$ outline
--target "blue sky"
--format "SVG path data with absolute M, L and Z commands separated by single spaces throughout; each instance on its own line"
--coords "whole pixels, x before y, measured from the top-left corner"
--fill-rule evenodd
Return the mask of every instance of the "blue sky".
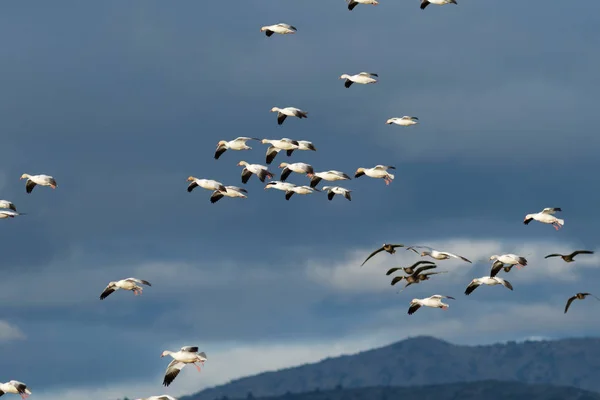
M 0 352 L 0 380 L 17 379 L 28 383 L 38 398 L 107 399 L 167 393 L 179 396 L 244 375 L 386 344 L 412 335 L 429 334 L 464 344 L 542 337 L 598 335 L 600 323 L 586 318 L 595 303 L 576 303 L 566 316 L 561 313 L 566 299 L 577 291 L 596 290 L 585 282 L 600 278 L 596 256 L 568 264 L 542 259 L 546 253 L 596 247 L 598 240 L 594 210 L 600 199 L 597 188 L 598 152 L 596 88 L 600 85 L 597 24 L 598 4 L 588 3 L 584 12 L 562 2 L 461 1 L 457 4 L 419 10 L 418 1 L 382 0 L 379 6 L 358 6 L 350 13 L 342 0 L 290 2 L 268 0 L 207 2 L 107 1 L 5 3 L 0 8 L 1 129 L 0 198 L 13 201 L 28 216 L 1 221 Z M 352 175 L 359 166 L 396 165 L 393 185 L 365 177 L 341 184 L 354 191 L 352 203 L 337 197 L 330 203 L 321 193 L 284 200 L 282 192 L 266 191 L 254 177 L 246 186 L 248 199 L 224 199 L 213 205 L 206 190 L 185 191 L 189 175 L 241 186 L 239 160 L 263 164 L 266 146 L 255 142 L 250 152 L 226 152 L 217 162 L 213 156 L 217 141 L 246 135 L 273 139 L 285 137 L 312 141 L 319 151 L 277 156 L 271 168 L 290 160 L 310 163 L 318 170 L 337 169 Z M 485 275 L 489 264 L 441 261 L 438 268 L 452 272 L 397 295 L 384 274 L 388 267 L 414 263 L 416 254 L 381 255 L 358 269 L 365 255 L 385 241 L 429 245 L 479 260 L 501 252 L 528 256 L 531 265 L 506 277 L 515 287 L 514 293 L 500 287 L 483 287 L 467 298 L 461 293 L 472 278 Z M 169 389 L 160 387 L 167 361 L 158 357 L 163 350 L 198 344 L 210 357 L 202 374 L 185 370 Z M 101 303 L 98 297 L 107 282 L 133 276 L 153 282 L 140 299 L 119 291 Z M 438 293 L 456 297 L 449 311 L 423 310 L 409 318 L 406 313 L 410 299 Z M 540 224 L 522 225 L 523 216 L 546 207 L 562 207 L 566 226 L 559 232 Z M 20 174 L 53 174 L 59 185 L 56 191 L 39 187 L 27 196 Z M 364 71 L 379 73 L 379 84 L 344 88 L 339 75 Z M 294 106 L 310 112 L 306 120 L 289 119 L 280 127 L 269 108 Z M 284 21 L 299 28 L 296 35 L 265 37 L 259 27 Z M 385 125 L 387 118 L 415 114 L 422 123 L 408 128 Z M 309 179 L 292 174 L 290 181 L 301 185 Z

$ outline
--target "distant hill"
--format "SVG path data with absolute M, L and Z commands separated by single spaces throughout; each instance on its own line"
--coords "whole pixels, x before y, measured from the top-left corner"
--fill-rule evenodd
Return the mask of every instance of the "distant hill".
M 600 400 L 600 394 L 569 387 L 560 387 L 548 385 L 526 384 L 517 382 L 483 381 L 484 382 L 464 383 L 410 387 L 384 387 L 330 390 L 296 394 L 287 394 L 280 396 L 255 398 L 251 395 L 239 400 L 247 400 L 253 398 L 257 400 L 395 400 L 399 399 L 404 400 L 512 400 Z M 225 400 L 225 397 L 218 400 Z
M 181 400 L 212 400 L 226 396 L 230 398 L 245 398 L 249 392 L 258 397 L 283 395 L 288 392 L 295 393 L 332 389 L 339 385 L 346 388 L 429 385 L 437 384 L 494 380 L 560 385 L 600 392 L 600 338 L 570 339 L 500 344 L 481 346 L 460 346 L 430 337 L 414 337 L 388 346 L 351 355 L 325 359 L 319 362 L 238 379 L 227 384 L 204 390 L 194 395 L 181 398 Z

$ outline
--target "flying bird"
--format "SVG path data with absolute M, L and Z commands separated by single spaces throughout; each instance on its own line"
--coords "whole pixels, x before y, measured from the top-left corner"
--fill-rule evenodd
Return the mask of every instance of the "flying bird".
M 594 254 L 594 252 L 593 251 L 585 250 L 577 250 L 572 253 L 567 255 L 557 254 L 551 254 L 544 257 L 546 259 L 552 257 L 561 257 L 566 263 L 575 262 L 574 257 L 579 254 Z
M 6 200 L 0 200 L 0 209 L 9 209 L 14 211 L 17 212 L 16 206 L 11 202 Z
M 218 142 L 214 158 L 218 159 L 227 149 L 240 151 L 241 150 L 249 150 L 253 148 L 246 145 L 246 141 L 251 140 L 255 140 L 259 141 L 260 139 L 248 137 L 239 137 L 235 139 L 230 141 L 222 140 Z
M 402 126 L 408 126 L 417 124 L 419 121 L 417 117 L 406 116 L 402 116 L 404 117 L 398 118 L 396 117 L 388 119 L 385 124 L 394 124 Z
M 319 192 L 320 190 L 306 186 L 293 186 L 288 190 L 286 191 L 285 196 L 286 200 L 289 200 L 292 196 L 292 195 L 296 193 L 302 195 L 312 194 L 315 191 Z
M 25 215 L 25 213 L 19 213 L 10 209 L 2 209 L 4 210 L 0 210 L 0 219 L 13 218 L 16 216 Z
M 370 4 L 374 6 L 378 5 L 378 1 L 376 0 L 346 0 L 346 1 L 348 4 L 348 10 L 352 11 L 355 7 L 355 6 L 359 4 L 363 4 L 367 5 Z
M 492 277 L 496 276 L 499 271 L 504 268 L 505 264 L 515 266 L 519 269 L 527 265 L 527 260 L 523 257 L 513 254 L 506 254 L 502 255 L 492 255 L 489 260 L 494 260 L 496 261 L 492 264 L 490 276 Z
M 392 254 L 396 253 L 396 248 L 400 247 L 404 247 L 404 245 L 402 244 L 388 244 L 384 243 L 381 247 L 371 253 L 365 260 L 361 265 L 362 266 L 371 258 L 377 254 L 383 251 L 388 252 L 386 253 Z
M 437 260 L 445 260 L 450 258 L 454 258 L 461 259 L 466 262 L 473 263 L 464 257 L 447 252 L 439 251 L 435 250 L 430 247 L 426 246 L 412 246 L 405 249 L 410 250 L 418 254 L 422 257 L 427 256 L 431 257 Z M 425 248 L 430 250 L 428 251 L 423 251 L 420 253 L 414 248 Z
M 307 112 L 297 108 L 293 107 L 287 107 L 282 109 L 277 107 L 273 107 L 270 111 L 273 112 L 277 112 L 277 121 L 278 125 L 282 125 L 285 120 L 288 116 L 291 117 L 296 117 L 300 119 L 307 118 Z
M 389 169 L 395 169 L 395 167 L 393 166 L 376 165 L 375 167 L 371 168 L 358 168 L 356 172 L 354 177 L 357 178 L 364 175 L 374 178 L 380 178 L 384 179 L 386 185 L 389 185 L 393 180 L 396 176 L 386 171 Z
M 302 150 L 315 151 L 317 150 L 313 143 L 309 141 L 304 140 L 295 141 L 299 144 L 297 149 L 293 149 L 287 150 L 287 156 L 291 156 L 294 150 Z M 286 138 L 281 139 L 284 140 L 291 141 L 293 140 Z
M 456 0 L 422 0 L 421 2 L 420 9 L 423 10 L 431 3 L 432 4 L 438 5 L 453 4 L 457 4 Z
M 557 231 L 564 225 L 564 220 L 555 217 L 552 215 L 556 212 L 562 212 L 561 208 L 544 208 L 542 211 L 534 214 L 527 214 L 524 220 L 524 224 L 527 225 L 533 220 L 535 220 L 539 222 L 548 224 L 552 224 Z
M 282 168 L 281 176 L 280 177 L 281 181 L 285 181 L 289 175 L 293 172 L 300 174 L 305 174 L 314 173 L 314 170 L 312 166 L 308 164 L 299 162 L 297 163 L 291 163 L 291 164 L 283 162 L 279 164 L 279 168 Z
M 109 282 L 109 283 L 101 294 L 99 299 L 103 300 L 115 291 L 120 289 L 133 291 L 134 295 L 141 295 L 143 291 L 143 287 L 136 284 L 141 284 L 151 286 L 151 285 L 148 281 L 135 278 L 128 278 L 122 280 Z
M 494 277 L 484 276 L 484 277 L 473 279 L 468 286 L 465 291 L 465 295 L 471 294 L 475 289 L 481 285 L 488 285 L 492 286 L 500 284 L 509 289 L 514 290 L 510 282 L 498 277 Z
M 359 74 L 351 75 L 346 74 L 342 74 L 339 79 L 345 79 L 344 86 L 348 89 L 353 83 L 362 84 L 370 84 L 378 82 L 374 77 L 378 77 L 378 74 L 366 72 L 360 72 Z
M 220 182 L 213 180 L 203 179 L 199 179 L 190 175 L 186 180 L 192 182 L 187 186 L 187 190 L 190 194 L 194 189 L 194 188 L 199 187 L 209 190 L 213 191 L 217 190 L 225 192 L 227 191 L 226 187 Z
M 42 174 L 38 175 L 30 175 L 24 172 L 20 179 L 27 179 L 26 184 L 26 192 L 30 194 L 36 185 L 45 186 L 49 186 L 53 189 L 56 189 L 57 185 L 55 179 L 51 176 Z
M 242 170 L 241 177 L 242 183 L 246 184 L 253 174 L 257 176 L 261 182 L 264 182 L 266 178 L 272 179 L 274 176 L 274 174 L 268 170 L 268 167 L 258 164 L 250 164 L 245 161 L 241 161 L 236 165 L 245 167 Z
M 310 187 L 314 188 L 318 185 L 321 180 L 331 181 L 346 180 L 350 180 L 351 178 L 343 172 L 334 170 L 330 170 L 328 171 L 312 173 L 308 173 L 307 176 L 311 178 Z
M 392 286 L 401 281 L 404 280 L 407 282 L 403 289 L 401 289 L 398 293 L 404 290 L 409 286 L 413 284 L 417 284 L 423 281 L 429 280 L 430 276 L 438 274 L 446 273 L 449 271 L 440 271 L 438 272 L 427 272 L 416 275 L 415 274 L 407 276 L 397 276 L 392 279 L 391 284 Z
M 274 189 L 284 191 L 286 192 L 290 190 L 297 185 L 286 182 L 276 181 L 271 181 L 266 184 L 264 190 L 270 189 Z
M 134 400 L 177 400 L 176 398 L 169 395 L 161 395 L 159 396 L 152 396 L 145 398 L 138 398 Z
M 288 151 L 290 150 L 294 150 L 299 148 L 299 144 L 297 141 L 284 138 L 279 140 L 275 140 L 263 139 L 262 142 L 264 144 L 271 144 L 267 149 L 266 156 L 266 161 L 267 165 L 271 164 L 271 163 L 279 152 L 279 151 L 284 150 Z
M 351 190 L 343 188 L 344 187 L 334 186 L 324 186 L 323 185 L 322 190 L 327 192 L 328 194 L 327 193 L 328 200 L 332 200 L 336 194 L 344 196 L 347 200 L 351 201 Z
M 265 32 L 266 36 L 269 37 L 274 33 L 286 35 L 284 34 L 294 34 L 298 31 L 294 26 L 284 23 L 277 23 L 279 24 L 270 25 L 261 27 L 260 32 Z
M 212 194 L 210 198 L 210 202 L 214 204 L 215 203 L 225 196 L 233 198 L 243 198 L 243 199 L 247 198 L 247 190 L 245 189 L 234 186 L 226 186 L 226 191 L 215 190 Z
M 199 366 L 194 363 L 199 362 L 202 366 L 207 359 L 206 353 L 202 352 L 198 353 L 198 347 L 192 346 L 184 346 L 177 352 L 172 352 L 168 350 L 163 351 L 160 357 L 164 357 L 170 355 L 173 359 L 168 366 L 164 378 L 163 385 L 168 386 L 173 382 L 183 367 L 187 364 L 193 364 L 200 373 L 201 371 Z
M 435 268 L 437 267 L 433 262 L 425 260 L 421 260 L 408 267 L 397 267 L 389 269 L 386 273 L 386 277 L 393 273 L 399 270 L 403 270 L 405 273 L 410 275 L 417 274 L 417 275 L 422 271 Z M 416 268 L 419 264 L 429 264 L 422 267 Z
M 431 297 L 420 299 L 415 298 L 411 300 L 408 312 L 409 316 L 413 314 L 422 306 L 436 308 L 440 308 L 444 310 L 448 309 L 449 305 L 442 302 L 442 299 L 446 298 L 449 299 L 456 299 L 450 296 L 436 295 L 429 296 Z
M 27 385 L 21 382 L 14 380 L 4 383 L 0 383 L 0 396 L 1 396 L 7 393 L 12 394 L 18 394 L 23 398 L 21 399 L 26 399 L 31 393 Z
M 600 301 L 600 298 L 599 298 L 594 295 L 590 293 L 577 293 L 576 295 L 569 298 L 566 304 L 565 308 L 564 313 L 568 313 L 567 312 L 572 302 L 577 299 L 582 300 L 586 298 L 587 296 L 591 296 L 595 298 Z

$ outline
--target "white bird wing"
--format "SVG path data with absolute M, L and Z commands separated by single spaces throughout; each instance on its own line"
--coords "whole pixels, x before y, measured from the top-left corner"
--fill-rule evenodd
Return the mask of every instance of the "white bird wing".
M 544 208 L 541 212 L 541 213 L 546 214 L 553 214 L 558 211 L 562 211 L 561 210 L 560 208 Z
M 165 386 L 169 386 L 177 376 L 181 370 L 186 364 L 182 362 L 175 360 L 173 360 L 168 366 L 165 373 L 163 384 Z

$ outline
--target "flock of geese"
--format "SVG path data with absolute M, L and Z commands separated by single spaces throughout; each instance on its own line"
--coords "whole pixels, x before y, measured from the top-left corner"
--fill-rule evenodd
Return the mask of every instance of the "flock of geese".
M 510 253 L 499 255 L 491 255 L 488 260 L 492 262 L 489 276 L 485 276 L 471 280 L 464 293 L 468 296 L 481 285 L 493 286 L 501 285 L 512 291 L 514 286 L 508 281 L 496 275 L 502 271 L 509 273 L 513 267 L 521 269 L 529 264 L 525 257 Z M 405 275 L 395 276 L 391 282 L 392 287 L 401 281 L 407 282 L 401 292 L 412 284 L 416 284 L 430 279 L 432 275 L 445 273 L 449 271 L 425 272 L 438 267 L 434 262 L 427 260 L 421 260 L 408 267 L 395 267 L 387 270 L 386 277 L 402 269 Z M 384 252 L 394 255 L 397 248 L 404 248 L 413 252 L 422 257 L 429 257 L 438 261 L 452 259 L 458 259 L 468 263 L 473 263 L 468 258 L 445 251 L 437 250 L 427 246 L 406 246 L 402 244 L 390 244 L 386 243 L 367 256 L 361 267 L 373 257 L 379 253 Z M 526 226 L 533 220 L 550 225 L 559 230 L 564 224 L 564 220 L 553 216 L 557 212 L 562 212 L 561 208 L 544 208 L 541 212 L 526 215 L 523 222 Z M 446 299 L 456 299 L 453 297 L 436 294 L 429 297 L 420 299 L 416 298 L 411 300 L 407 314 L 411 315 L 422 306 L 447 310 L 449 306 L 441 300 Z M 559 257 L 567 263 L 575 262 L 574 258 L 580 254 L 595 254 L 589 250 L 576 250 L 569 254 L 548 254 L 545 258 Z M 566 303 L 564 313 L 566 313 L 574 300 L 582 300 L 589 296 L 600 301 L 599 297 L 587 292 L 580 292 L 569 298 Z M 416 249 L 425 249 L 420 251 Z
M 324 186 L 317 188 L 321 181 L 334 182 L 353 179 L 342 171 L 330 170 L 316 172 L 310 164 L 300 162 L 290 163 L 282 162 L 278 165 L 281 170 L 280 179 L 266 183 L 264 189 L 275 189 L 285 192 L 285 199 L 289 200 L 294 194 L 305 195 L 325 191 L 330 202 L 337 194 L 351 202 L 351 190 L 340 186 Z M 254 174 L 263 183 L 267 179 L 273 179 L 276 174 L 269 170 L 269 166 L 282 150 L 289 158 L 296 151 L 318 151 L 313 143 L 305 140 L 279 139 L 260 139 L 252 137 L 238 137 L 232 140 L 222 140 L 218 142 L 214 156 L 217 161 L 225 152 L 251 150 L 247 142 L 253 140 L 267 145 L 264 165 L 239 161 L 237 166 L 243 167 L 241 173 L 242 184 L 247 184 Z M 508 274 L 515 265 L 519 270 L 527 265 L 527 258 L 514 254 L 491 255 L 489 260 L 493 261 L 489 275 L 474 279 L 466 286 L 465 295 L 469 295 L 481 285 L 501 285 L 513 291 L 512 283 L 496 275 L 503 271 Z M 200 352 L 198 346 L 184 346 L 178 351 L 164 350 L 160 357 L 168 356 L 173 360 L 168 364 L 163 381 L 163 386 L 169 386 L 187 364 L 194 365 L 199 372 L 207 359 L 206 353 Z M 449 271 L 429 271 L 438 267 L 433 261 L 421 260 L 408 267 L 395 267 L 387 270 L 386 277 L 400 270 L 405 274 L 392 277 L 391 286 L 404 280 L 405 286 L 401 291 L 412 285 L 428 280 L 434 275 L 441 274 Z M 215 203 L 225 197 L 246 199 L 249 191 L 238 186 L 226 185 L 216 180 L 189 176 L 187 191 L 191 192 L 198 187 L 211 191 L 210 202 Z M 380 252 L 395 254 L 397 248 L 404 248 L 422 257 L 429 257 L 438 261 L 456 259 L 471 263 L 468 259 L 462 256 L 424 246 L 405 246 L 401 244 L 384 244 L 368 256 L 361 266 Z M 131 291 L 135 296 L 142 295 L 143 286 L 152 286 L 147 280 L 132 277 L 108 283 L 99 299 L 103 300 L 116 291 L 121 290 Z M 534 221 L 551 225 L 558 231 L 565 221 L 554 216 L 561 208 L 546 208 L 539 212 L 525 215 L 524 225 Z M 370 168 L 361 167 L 356 170 L 354 178 L 365 176 L 383 180 L 387 186 L 394 180 L 394 175 L 388 171 L 396 168 L 388 165 L 376 165 Z M 442 300 L 456 298 L 436 294 L 426 298 L 412 299 L 407 314 L 412 315 L 421 307 L 448 309 L 449 305 Z M 58 185 L 53 176 L 43 174 L 33 175 L 25 173 L 20 178 L 26 180 L 26 193 L 31 194 L 36 186 L 49 187 L 55 190 Z M 361 72 L 352 75 L 344 73 L 338 78 L 344 80 L 344 87 L 349 88 L 355 84 L 364 85 L 378 83 L 378 73 Z M 308 119 L 308 112 L 295 107 L 273 107 L 270 111 L 276 114 L 276 123 L 280 126 L 289 118 Z M 32 393 L 25 383 L 14 380 L 0 384 L 0 397 L 6 393 L 19 394 L 24 400 Z M 297 28 L 284 22 L 261 27 L 259 31 L 270 37 L 274 34 L 287 35 L 297 33 Z M 22 215 L 12 201 L 0 200 L 0 219 L 12 218 Z M 418 124 L 419 118 L 412 116 L 388 118 L 386 123 L 406 127 Z M 567 263 L 573 262 L 576 255 L 594 253 L 588 250 L 577 250 L 570 254 L 549 254 L 545 258 L 560 257 Z M 304 175 L 310 179 L 308 185 L 296 185 L 286 181 L 292 172 L 299 175 Z M 378 5 L 378 0 L 346 0 L 348 9 L 352 11 L 358 5 Z M 457 4 L 456 0 L 421 0 L 420 8 L 424 10 L 429 4 L 440 5 Z M 591 293 L 581 292 L 568 299 L 564 310 L 565 314 L 575 299 L 581 300 L 589 296 L 600 299 Z M 158 395 L 136 400 L 177 400 L 170 395 Z

